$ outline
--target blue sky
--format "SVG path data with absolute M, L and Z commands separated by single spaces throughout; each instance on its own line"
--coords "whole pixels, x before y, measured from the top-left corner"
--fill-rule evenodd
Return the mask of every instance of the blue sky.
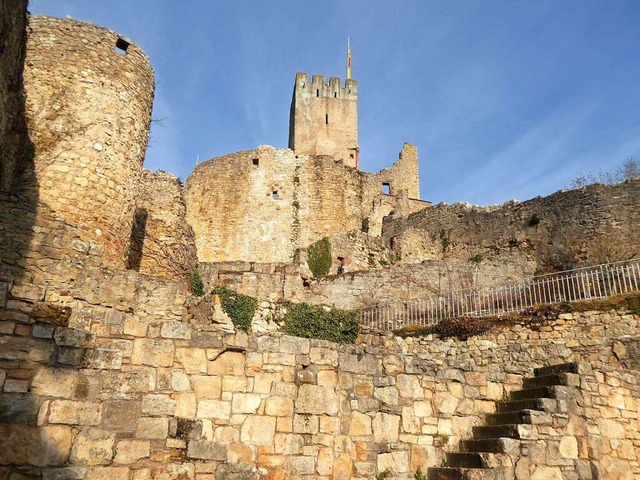
M 354 78 L 359 81 L 359 135 L 362 170 L 377 171 L 393 163 L 405 140 L 419 147 L 422 198 L 436 201 L 496 204 L 514 198 L 524 200 L 567 187 L 577 175 L 600 170 L 612 170 L 630 156 L 640 157 L 640 1 L 636 0 L 326 0 L 322 2 L 237 0 L 31 0 L 29 10 L 35 14 L 69 16 L 116 30 L 143 48 L 149 55 L 157 77 L 154 117 L 164 119 L 162 126 L 154 126 L 145 167 L 170 171 L 186 180 L 199 154 L 201 160 L 266 144 L 286 148 L 291 95 L 296 70 L 345 78 L 346 36 L 351 36 Z

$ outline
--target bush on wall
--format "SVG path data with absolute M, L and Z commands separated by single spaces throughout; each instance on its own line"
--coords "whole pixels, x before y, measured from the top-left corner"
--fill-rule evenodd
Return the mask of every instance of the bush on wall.
M 256 298 L 238 293 L 231 290 L 224 286 L 218 286 L 212 292 L 220 297 L 223 311 L 230 317 L 235 327 L 244 331 L 249 331 L 251 327 L 252 322 L 258 303 Z
M 326 237 L 311 245 L 308 249 L 308 256 L 307 263 L 314 277 L 320 277 L 329 273 L 332 265 L 332 255 L 331 244 L 328 238 Z
M 323 307 L 306 304 L 296 304 L 285 301 L 282 305 L 285 312 L 280 320 L 284 333 L 295 336 L 320 339 L 340 343 L 354 343 L 359 330 L 358 312 L 335 309 L 328 310 Z

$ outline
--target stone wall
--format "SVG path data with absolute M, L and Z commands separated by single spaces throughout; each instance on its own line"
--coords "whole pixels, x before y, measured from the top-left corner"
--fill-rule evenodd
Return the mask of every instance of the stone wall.
M 212 264 L 203 263 L 199 266 L 208 288 L 221 284 L 239 292 L 264 300 L 287 300 L 332 306 L 344 309 L 356 309 L 382 303 L 429 297 L 454 290 L 501 284 L 527 276 L 533 275 L 536 265 L 522 256 L 506 254 L 496 259 L 491 259 L 478 263 L 467 260 L 450 259 L 425 261 L 419 264 L 402 264 L 399 257 L 382 249 L 379 257 L 375 257 L 379 265 L 368 270 L 348 271 L 352 265 L 346 264 L 347 273 L 311 279 L 308 270 L 292 265 L 273 266 L 240 262 Z M 337 269 L 337 261 L 331 269 Z M 362 256 L 362 263 L 368 260 Z
M 358 168 L 359 145 L 358 140 L 357 94 L 357 80 L 347 79 L 343 87 L 339 78 L 332 77 L 327 84 L 323 75 L 314 75 L 309 83 L 307 74 L 297 72 L 291 107 L 290 123 L 289 148 L 298 154 L 311 155 L 326 155 L 342 161 L 346 165 Z
M 623 312 L 568 314 L 536 330 L 520 327 L 462 341 L 426 338 L 401 340 L 390 335 L 364 334 L 353 347 L 285 336 L 224 333 L 217 326 L 184 313 L 185 298 L 172 283 L 144 280 L 133 297 L 124 281 L 113 289 L 96 277 L 94 295 L 25 286 L 0 285 L 0 413 L 0 473 L 13 478 L 32 478 L 109 479 L 315 478 L 366 479 L 390 467 L 398 478 L 410 477 L 417 467 L 440 466 L 445 452 L 454 450 L 508 392 L 518 389 L 534 367 L 570 361 L 587 361 L 575 398 L 581 409 L 566 410 L 567 422 L 545 432 L 545 443 L 514 458 L 526 478 L 631 478 L 640 474 L 638 424 L 640 391 L 636 357 L 640 318 Z M 594 477 L 575 475 L 586 468 Z
M 142 173 L 136 199 L 135 222 L 132 237 L 131 253 L 129 257 L 129 267 L 147 275 L 169 279 L 186 279 L 197 265 L 195 244 L 193 231 L 186 221 L 186 210 L 181 181 L 173 175 L 162 171 L 154 172 L 145 169 Z
M 26 63 L 24 78 L 27 99 L 26 108 L 31 139 L 35 147 L 35 180 L 31 187 L 49 208 L 68 223 L 77 226 L 82 239 L 102 245 L 104 264 L 119 268 L 126 268 L 134 211 L 134 196 L 147 145 L 154 84 L 153 72 L 145 53 L 127 39 L 110 30 L 72 20 L 32 16 L 29 21 Z
M 389 184 L 390 194 L 397 194 L 402 190 L 406 190 L 408 197 L 412 199 L 420 199 L 418 158 L 417 146 L 405 142 L 399 156 L 398 161 L 394 164 L 393 168 L 383 169 L 380 173 L 382 182 Z
M 0 63 L 0 192 L 10 193 L 15 187 L 21 173 L 29 159 L 27 132 L 24 113 L 23 71 L 25 53 L 27 16 L 26 12 L 27 0 L 0 0 L 0 7 Z
M 388 214 L 398 205 L 398 197 L 381 194 L 383 180 L 393 173 L 395 165 L 378 174 L 361 172 L 329 157 L 297 155 L 293 151 L 265 146 L 221 157 L 200 164 L 188 178 L 185 193 L 188 220 L 195 233 L 199 262 L 234 261 L 288 263 L 294 260 L 297 251 L 328 235 L 364 229 L 374 236 L 381 234 L 382 216 Z M 426 204 L 418 201 L 406 201 L 405 211 L 422 207 Z M 412 179 L 406 188 L 398 181 L 396 188 L 400 192 L 414 184 Z M 400 165 L 405 173 L 405 160 L 400 160 Z
M 488 259 L 500 257 L 506 253 L 519 255 L 535 262 L 539 271 L 552 271 L 627 259 L 640 254 L 640 178 L 612 186 L 597 184 L 575 190 L 561 191 L 547 197 L 539 197 L 520 203 L 512 201 L 497 207 L 476 207 L 463 204 L 447 205 L 441 204 L 401 218 L 391 216 L 384 220 L 383 235 L 386 244 L 401 252 L 403 262 L 414 263 L 427 259 L 450 258 L 468 259 L 479 254 Z

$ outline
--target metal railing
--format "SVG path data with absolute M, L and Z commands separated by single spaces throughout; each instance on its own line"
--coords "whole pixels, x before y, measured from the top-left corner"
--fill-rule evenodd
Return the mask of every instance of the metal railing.
M 387 330 L 394 330 L 408 325 L 431 326 L 444 319 L 465 316 L 491 316 L 520 311 L 538 304 L 550 304 L 564 302 L 599 299 L 623 293 L 640 290 L 640 259 L 625 261 L 536 276 L 498 286 L 454 291 L 426 298 L 405 300 L 363 308 L 360 315 L 362 326 Z

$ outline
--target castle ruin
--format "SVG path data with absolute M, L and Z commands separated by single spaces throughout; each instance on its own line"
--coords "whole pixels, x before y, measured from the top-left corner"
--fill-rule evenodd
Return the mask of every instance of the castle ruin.
M 285 335 L 270 318 L 280 300 L 356 308 L 376 302 L 408 299 L 467 282 L 497 283 L 558 265 L 592 263 L 607 256 L 638 254 L 640 232 L 639 179 L 612 186 L 597 185 L 500 207 L 434 206 L 420 199 L 416 146 L 405 144 L 395 164 L 375 174 L 359 170 L 367 155 L 358 149 L 357 82 L 297 74 L 292 101 L 289 150 L 265 146 L 212 159 L 197 166 L 184 187 L 172 174 L 143 170 L 154 90 L 153 70 L 147 56 L 131 40 L 111 30 L 72 20 L 26 15 L 26 0 L 0 0 L 0 369 L 0 480 L 363 480 L 388 475 L 407 480 L 420 468 L 434 478 L 562 479 L 566 480 L 631 479 L 640 477 L 640 375 L 640 317 L 631 310 L 575 311 L 531 325 L 522 323 L 460 339 L 434 336 L 400 338 L 391 332 L 363 331 L 351 345 Z M 221 284 L 257 298 L 259 317 L 247 332 L 234 327 L 216 295 L 193 296 L 185 281 L 197 266 L 209 289 Z M 311 245 L 324 237 L 332 246 L 332 275 L 311 279 L 304 256 Z

